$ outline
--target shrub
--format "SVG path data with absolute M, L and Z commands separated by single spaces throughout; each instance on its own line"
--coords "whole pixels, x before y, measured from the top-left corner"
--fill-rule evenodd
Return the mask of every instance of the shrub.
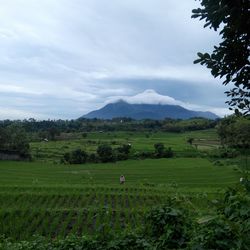
M 131 145 L 129 144 L 123 144 L 123 145 L 117 148 L 117 150 L 120 154 L 121 153 L 128 155 L 130 153 Z
M 153 152 L 143 151 L 141 152 L 140 152 L 136 155 L 140 158 L 143 159 L 150 158 L 154 158 L 154 153 Z
M 123 144 L 123 145 L 115 149 L 113 153 L 114 153 L 115 156 L 114 156 L 116 160 L 127 160 L 129 158 L 130 148 L 131 150 L 131 145 L 127 144 Z
M 87 138 L 88 134 L 86 133 L 82 133 L 82 138 Z
M 202 221 L 198 227 L 196 228 L 197 232 L 194 236 L 192 244 L 192 249 L 216 249 L 220 250 L 229 249 L 238 249 L 235 240 L 236 233 L 232 226 L 227 222 L 223 216 L 216 216 L 216 217 L 206 220 Z
M 113 153 L 112 147 L 111 146 L 106 144 L 101 144 L 103 145 L 99 145 L 97 149 L 97 153 L 101 162 L 105 163 L 108 162 L 113 162 L 115 159 Z
M 146 228 L 146 232 L 149 236 L 153 238 L 157 246 L 157 249 L 179 249 L 185 247 L 188 239 L 188 228 L 189 230 L 188 223 L 186 213 L 183 209 L 178 209 L 173 207 L 168 204 L 155 208 L 147 214 L 146 218 L 147 222 Z
M 213 150 L 209 152 L 209 156 L 213 158 L 234 158 L 238 156 L 239 156 L 239 152 L 236 150 L 231 148 L 227 148 L 221 147 L 223 148 L 220 148 Z
M 193 144 L 194 138 L 188 138 L 187 140 L 187 144 L 188 142 L 191 146 Z
M 128 155 L 124 153 L 122 153 L 115 151 L 114 153 L 113 151 L 113 157 L 116 158 L 114 159 L 118 161 L 127 160 L 128 159 Z
M 62 162 L 72 164 L 81 164 L 86 163 L 88 156 L 86 152 L 80 149 L 77 149 L 73 151 L 69 153 L 70 152 L 65 153 L 63 156 Z
M 156 143 L 155 145 L 154 143 L 155 153 L 156 157 L 159 158 L 163 157 L 165 152 L 165 147 L 163 143 Z
M 89 153 L 88 160 L 89 162 L 96 163 L 99 161 L 98 157 L 95 153 L 91 153 L 90 155 Z
M 174 156 L 174 152 L 173 152 L 171 147 L 169 147 L 164 153 L 164 157 L 168 158 L 172 158 Z
M 238 249 L 245 250 L 249 249 L 250 241 L 250 198 L 246 190 L 242 187 L 237 188 L 231 188 L 226 192 L 222 201 L 218 203 L 218 208 L 216 216 L 208 216 L 199 220 L 198 221 L 191 245 L 192 245 L 192 249 Z
M 151 244 L 150 244 L 149 240 L 142 236 L 143 235 L 138 235 L 134 233 L 130 232 L 122 235 L 120 235 L 113 240 L 108 244 L 107 249 L 112 250 L 125 250 L 123 249 L 130 250 L 149 250 L 153 249 Z

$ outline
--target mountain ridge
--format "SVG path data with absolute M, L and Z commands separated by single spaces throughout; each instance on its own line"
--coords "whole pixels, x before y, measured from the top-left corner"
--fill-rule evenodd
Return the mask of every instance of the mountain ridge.
M 215 119 L 220 118 L 212 112 L 206 111 L 195 111 L 187 109 L 179 105 L 163 104 L 131 104 L 123 100 L 119 100 L 114 103 L 110 103 L 101 108 L 97 110 L 92 111 L 80 117 L 81 118 L 86 118 L 91 119 L 95 118 L 102 119 L 111 119 L 119 117 L 126 117 L 131 118 L 137 120 L 149 119 L 156 120 L 162 120 L 166 118 L 179 119 L 187 119 L 195 117 L 200 117 L 210 119 Z

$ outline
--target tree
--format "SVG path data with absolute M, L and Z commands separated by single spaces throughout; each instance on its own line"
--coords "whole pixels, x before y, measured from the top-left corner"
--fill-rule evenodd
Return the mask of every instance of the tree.
M 70 163 L 73 164 L 81 164 L 86 163 L 87 159 L 88 156 L 86 152 L 80 149 L 76 149 L 78 150 L 72 151 L 71 155 L 71 159 Z
M 205 66 L 211 70 L 211 74 L 215 77 L 219 77 L 224 79 L 223 83 L 224 85 L 233 84 L 234 86 L 230 91 L 225 92 L 231 100 L 227 101 L 231 109 L 234 109 L 236 113 L 250 114 L 250 64 L 249 60 L 250 56 L 250 4 L 249 0 L 200 0 L 202 8 L 198 8 L 193 10 L 192 18 L 200 18 L 200 20 L 205 20 L 204 28 L 209 27 L 216 31 L 220 28 L 220 33 L 222 40 L 218 46 L 214 46 L 214 50 L 211 54 L 198 52 L 198 59 L 193 62 L 198 63 Z
M 55 127 L 51 127 L 51 129 L 50 127 L 48 131 L 49 137 L 51 140 L 55 140 L 55 136 L 59 136 L 60 135 L 60 131 Z
M 187 140 L 187 144 L 188 142 L 191 146 L 193 144 L 194 138 L 188 138 Z
M 102 163 L 103 162 L 110 162 L 114 161 L 113 152 L 112 147 L 106 144 L 101 144 L 103 145 L 99 145 L 97 149 L 97 153 Z
M 222 143 L 232 147 L 241 148 L 245 149 L 250 148 L 250 121 L 248 118 L 242 117 L 230 116 L 221 120 L 217 127 L 217 131 Z
M 129 144 L 124 144 L 115 149 L 113 153 L 115 153 L 115 156 L 116 160 L 127 160 L 129 158 L 130 148 L 131 150 L 131 145 Z
M 18 124 L 13 123 L 5 128 L 0 128 L 0 150 L 8 152 L 14 152 L 24 157 L 29 157 L 29 142 L 27 134 L 23 128 L 23 127 Z
M 82 164 L 86 163 L 88 157 L 87 153 L 83 150 L 79 149 L 77 149 L 73 151 L 69 153 L 70 152 L 66 152 L 63 156 L 63 158 L 62 162 L 73 164 Z
M 123 153 L 127 155 L 130 153 L 131 145 L 129 144 L 123 144 L 123 145 L 117 148 L 117 150 L 119 153 Z
M 5 146 L 8 140 L 8 137 L 6 129 L 0 127 L 0 150 L 5 148 Z
M 241 152 L 243 157 L 240 166 L 242 169 L 244 176 L 245 179 L 248 180 L 249 162 L 248 160 L 249 156 L 250 142 L 250 121 L 249 117 L 244 117 L 230 116 L 226 118 L 225 118 L 218 124 L 217 128 L 218 134 L 221 140 L 224 145 L 227 145 L 232 148 L 235 148 Z M 227 158 L 228 156 L 228 152 L 226 152 L 227 154 Z M 249 183 L 247 180 L 247 186 Z M 234 153 L 233 151 L 230 152 Z
M 168 158 L 172 158 L 174 155 L 174 153 L 171 147 L 170 147 L 165 151 L 164 156 L 164 157 Z
M 164 156 L 165 148 L 164 144 L 162 143 L 158 143 L 154 144 L 155 151 L 155 155 L 158 157 L 163 157 Z

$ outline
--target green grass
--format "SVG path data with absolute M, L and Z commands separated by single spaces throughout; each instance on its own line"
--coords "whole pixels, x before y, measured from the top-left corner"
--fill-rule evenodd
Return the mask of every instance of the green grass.
M 46 164 L 37 162 L 33 163 L 23 162 L 0 162 L 0 180 L 1 186 L 6 185 L 29 185 L 33 186 L 56 185 L 75 185 L 96 184 L 115 185 L 119 183 L 119 176 L 122 174 L 126 176 L 126 185 L 133 185 L 143 183 L 151 183 L 156 185 L 163 184 L 161 185 L 175 183 L 182 187 L 194 188 L 209 187 L 224 187 L 235 182 L 237 174 L 230 166 L 213 166 L 211 162 L 206 159 L 200 158 L 174 158 L 170 159 L 138 160 L 121 161 L 116 163 L 96 164 L 74 165 L 60 165 Z
M 145 160 L 132 160 L 107 164 L 63 165 L 56 165 L 38 162 L 0 162 L 0 233 L 17 240 L 22 239 L 30 239 L 33 234 L 40 234 L 50 238 L 63 237 L 71 233 L 80 234 L 93 234 L 101 230 L 110 230 L 117 231 L 141 226 L 144 222 L 144 213 L 156 205 L 165 203 L 169 196 L 181 199 L 197 214 L 211 210 L 213 206 L 206 197 L 217 198 L 226 187 L 239 181 L 239 173 L 229 166 L 214 166 L 208 160 L 199 158 L 175 158 L 173 159 Z M 119 185 L 119 177 L 123 173 L 127 179 L 125 185 Z
M 31 149 L 32 157 L 36 160 L 48 162 L 59 162 L 64 153 L 80 148 L 88 152 L 95 152 L 99 144 L 106 143 L 111 144 L 113 148 L 121 144 L 132 143 L 132 152 L 147 151 L 154 151 L 154 144 L 160 142 L 164 143 L 166 147 L 171 147 L 177 156 L 188 156 L 188 154 L 195 154 L 196 150 L 195 147 L 191 146 L 187 143 L 187 139 L 191 137 L 194 138 L 197 145 L 203 145 L 207 140 L 206 149 L 214 148 L 212 146 L 218 146 L 218 141 L 216 133 L 214 129 L 207 130 L 182 133 L 172 133 L 156 132 L 152 133 L 148 132 L 112 132 L 100 133 L 96 132 L 88 133 L 87 138 L 82 138 L 80 134 L 75 134 L 70 137 L 67 135 L 62 135 L 61 138 L 63 140 L 44 142 L 35 142 L 31 143 Z
M 140 227 L 144 222 L 144 214 L 154 206 L 165 203 L 169 197 L 175 197 L 192 210 L 196 215 L 211 213 L 214 205 L 210 200 L 217 199 L 227 187 L 239 182 L 240 174 L 235 165 L 225 164 L 221 166 L 215 166 L 208 159 L 189 156 L 199 156 L 199 152 L 213 149 L 219 146 L 215 130 L 205 130 L 178 134 L 161 132 L 155 133 L 130 132 L 88 133 L 87 138 L 82 138 L 82 134 L 63 134 L 60 141 L 36 142 L 31 143 L 31 151 L 34 162 L 0 162 L 0 233 L 18 240 L 31 238 L 33 234 L 41 234 L 48 238 L 63 237 L 72 233 L 79 235 L 84 234 L 94 234 L 101 231 L 119 231 L 129 228 Z M 154 151 L 154 143 L 163 142 L 166 148 L 171 147 L 175 153 L 176 158 L 164 159 L 131 160 L 102 164 L 64 165 L 58 164 L 63 154 L 80 147 L 88 152 L 94 152 L 101 143 L 108 143 L 115 147 L 125 143 L 132 143 L 132 153 L 143 151 Z M 189 145 L 186 140 L 190 137 L 194 138 L 194 143 L 198 145 L 198 149 L 194 146 Z M 126 179 L 125 185 L 119 185 L 119 175 L 125 175 Z

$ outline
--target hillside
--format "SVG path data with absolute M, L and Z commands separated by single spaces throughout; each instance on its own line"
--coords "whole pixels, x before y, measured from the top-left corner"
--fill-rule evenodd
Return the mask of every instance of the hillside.
M 178 105 L 160 104 L 130 104 L 124 101 L 119 101 L 117 102 L 108 104 L 102 108 L 98 110 L 93 111 L 87 114 L 82 116 L 81 118 L 89 118 L 110 119 L 118 117 L 129 117 L 138 120 L 145 119 L 162 120 L 166 118 L 179 119 L 188 119 L 194 117 L 201 117 L 209 119 L 215 119 L 219 117 L 211 112 L 194 111 L 186 109 Z

